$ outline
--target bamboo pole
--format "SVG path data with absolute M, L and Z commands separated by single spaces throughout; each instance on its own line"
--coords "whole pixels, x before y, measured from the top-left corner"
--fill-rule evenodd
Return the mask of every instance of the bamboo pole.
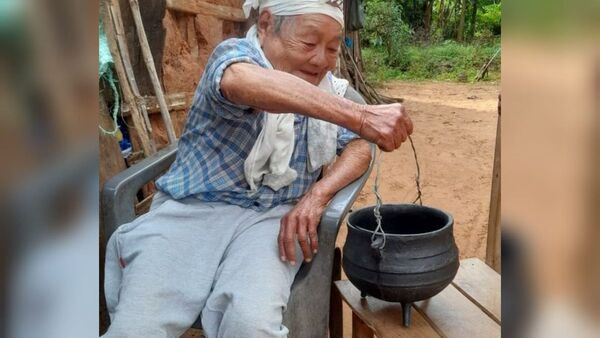
M 154 63 L 154 60 L 150 49 L 140 13 L 138 0 L 129 0 L 130 6 L 136 27 L 137 33 L 141 48 L 143 57 L 149 73 L 160 108 L 162 117 L 167 131 L 168 138 L 170 143 L 174 143 L 177 141 L 176 136 L 170 115 L 158 76 Z
M 126 42 L 120 7 L 118 0 L 110 0 L 110 14 L 114 23 L 115 34 L 120 52 L 121 52 L 122 60 L 129 84 L 142 115 L 147 129 L 150 134 L 150 139 L 152 139 L 152 127 L 149 119 L 146 105 L 140 94 L 131 63 L 131 60 L 129 54 L 129 50 Z
M 131 115 L 135 130 L 137 131 L 141 143 L 142 149 L 147 156 L 155 153 L 156 151 L 154 145 L 150 139 L 142 117 L 140 111 L 139 111 L 133 94 L 129 85 L 122 61 L 122 56 L 116 44 L 116 41 L 114 29 L 114 23 L 111 16 L 108 12 L 102 11 L 101 14 L 103 18 L 105 32 L 107 36 L 107 40 L 109 48 L 114 60 L 115 69 L 120 80 L 120 84 L 124 98 L 131 108 Z M 106 11 L 109 11 L 109 6 L 107 6 Z
M 487 241 L 486 250 L 486 263 L 500 274 L 501 270 L 501 185 L 501 115 L 500 100 L 499 98 L 497 127 L 493 171 L 489 215 Z
M 480 70 L 474 80 L 477 81 L 478 81 L 482 80 L 487 72 L 489 67 L 500 51 L 502 49 L 498 48 L 494 55 L 492 57 Z

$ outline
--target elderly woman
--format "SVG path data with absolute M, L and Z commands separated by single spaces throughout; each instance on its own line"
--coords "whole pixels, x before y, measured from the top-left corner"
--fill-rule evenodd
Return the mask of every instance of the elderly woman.
M 206 337 L 285 337 L 289 331 L 282 324 L 282 314 L 289 298 L 291 285 L 302 261 L 309 262 L 318 251 L 317 228 L 323 210 L 335 193 L 366 171 L 370 159 L 369 140 L 387 152 L 398 148 L 412 132 L 412 124 L 401 105 L 361 105 L 344 98 L 348 83 L 332 76 L 330 72 L 335 66 L 343 29 L 341 0 L 254 0 L 243 5 L 247 15 L 252 7 L 259 10 L 258 20 L 244 39 L 230 39 L 217 46 L 209 60 L 196 93 L 178 149 L 177 158 L 168 172 L 156 182 L 159 191 L 149 213 L 119 228 L 111 238 L 107 249 L 105 292 L 112 323 L 105 337 L 178 337 L 201 315 Z M 331 163 L 330 170 L 317 182 L 322 166 Z

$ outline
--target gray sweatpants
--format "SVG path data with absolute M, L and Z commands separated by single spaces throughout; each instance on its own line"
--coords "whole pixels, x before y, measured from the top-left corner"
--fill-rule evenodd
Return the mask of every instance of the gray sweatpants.
M 193 198 L 174 200 L 161 193 L 154 201 L 152 210 L 131 223 L 120 226 L 109 240 L 106 256 L 105 277 L 105 292 L 111 324 L 104 338 L 130 338 L 178 337 L 190 327 L 201 313 L 203 328 L 207 337 L 285 337 L 289 331 L 282 324 L 282 315 L 289 298 L 291 285 L 300 265 L 292 266 L 279 260 L 277 241 L 281 217 L 291 209 L 290 205 L 280 206 L 262 213 L 227 204 L 203 202 Z M 297 250 L 297 262 L 302 262 L 301 253 Z

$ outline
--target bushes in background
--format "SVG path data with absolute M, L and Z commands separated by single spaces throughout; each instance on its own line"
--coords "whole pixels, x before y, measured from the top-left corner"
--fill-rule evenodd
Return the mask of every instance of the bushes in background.
M 482 65 L 486 63 L 494 54 L 499 47 L 500 42 L 497 40 L 491 43 L 479 45 L 473 44 L 460 44 L 453 41 L 447 41 L 441 44 L 418 46 L 420 45 L 411 45 L 405 46 L 401 57 L 392 64 L 388 63 L 386 52 L 381 48 L 376 47 L 366 48 L 362 50 L 366 74 L 369 81 L 376 82 L 395 79 L 414 80 L 439 80 L 469 82 L 474 79 Z M 500 57 L 498 55 L 490 67 L 486 80 L 500 80 Z

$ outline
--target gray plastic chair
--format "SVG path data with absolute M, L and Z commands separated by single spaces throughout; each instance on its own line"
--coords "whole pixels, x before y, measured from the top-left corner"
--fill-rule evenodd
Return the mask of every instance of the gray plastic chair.
M 330 296 L 336 238 L 342 221 L 365 184 L 372 169 L 373 161 L 371 161 L 367 172 L 337 193 L 324 212 L 318 229 L 319 251 L 311 263 L 303 263 L 293 283 L 288 307 L 284 315 L 284 324 L 290 329 L 290 337 L 307 338 L 323 338 L 327 336 L 329 317 Z M 129 223 L 135 219 L 135 212 L 134 208 L 136 195 L 143 186 L 152 181 L 167 170 L 176 157 L 176 146 L 172 145 L 120 173 L 107 181 L 103 189 L 101 198 L 105 246 L 108 239 L 120 224 Z M 349 87 L 345 97 L 359 103 L 364 103 L 362 97 L 353 89 Z M 192 327 L 201 328 L 199 318 Z M 372 159 L 376 148 L 372 145 Z

